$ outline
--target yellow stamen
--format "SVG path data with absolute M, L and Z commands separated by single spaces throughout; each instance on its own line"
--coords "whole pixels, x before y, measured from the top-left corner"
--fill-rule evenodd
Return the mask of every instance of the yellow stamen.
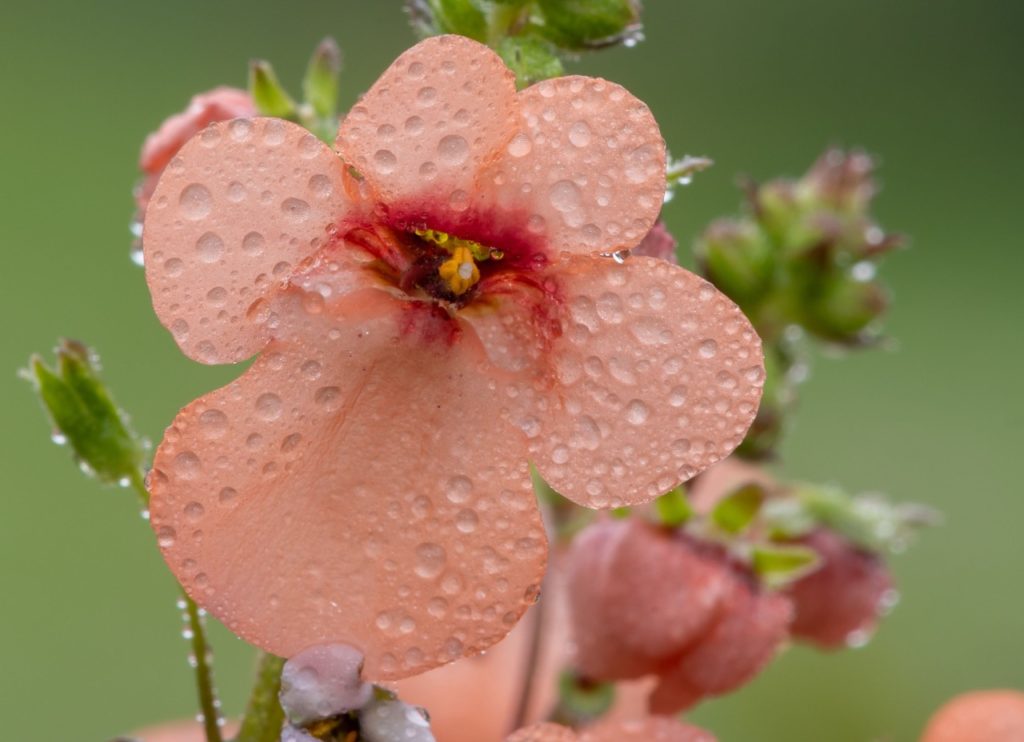
M 471 251 L 465 247 L 457 247 L 453 250 L 451 258 L 441 264 L 439 274 L 453 294 L 459 297 L 479 281 L 480 275 Z

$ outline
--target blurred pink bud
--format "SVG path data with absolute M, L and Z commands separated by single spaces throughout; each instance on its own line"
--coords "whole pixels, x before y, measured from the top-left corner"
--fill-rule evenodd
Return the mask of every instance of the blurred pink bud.
M 506 742 L 716 742 L 716 738 L 710 732 L 678 720 L 666 717 L 650 717 L 642 719 L 623 721 L 604 721 L 583 730 L 577 734 L 567 727 L 550 723 L 544 723 L 521 729 L 507 738 Z
M 240 89 L 222 86 L 194 96 L 185 110 L 166 119 L 157 130 L 146 137 L 140 157 L 139 167 L 146 177 L 136 190 L 136 199 L 139 211 L 143 213 L 162 171 L 178 151 L 190 138 L 213 122 L 257 115 L 258 111 L 249 93 Z
M 1024 739 L 1024 693 L 1014 690 L 987 690 L 966 693 L 954 698 L 939 709 L 931 718 L 919 742 L 1018 742 Z
M 776 482 L 764 468 L 748 462 L 736 456 L 730 456 L 708 469 L 689 484 L 687 493 L 690 504 L 697 513 L 703 515 L 709 514 L 722 499 L 746 485 L 758 485 L 770 492 L 777 488 Z
M 182 720 L 152 726 L 144 728 L 118 739 L 130 740 L 134 742 L 205 742 L 206 738 L 202 723 L 192 720 Z M 226 738 L 233 737 L 238 728 L 237 723 L 230 723 L 222 729 Z
M 364 658 L 362 652 L 346 644 L 315 645 L 295 655 L 285 663 L 281 676 L 280 702 L 288 718 L 293 724 L 302 725 L 363 707 L 371 698 L 373 686 L 362 681 L 361 674 Z
M 820 528 L 799 541 L 817 551 L 822 559 L 822 567 L 787 587 L 787 593 L 795 605 L 795 616 L 791 629 L 792 634 L 796 637 L 828 649 L 862 645 L 874 630 L 880 617 L 895 601 L 896 595 L 890 573 L 881 558 L 854 545 L 840 534 Z
M 677 246 L 677 241 L 667 229 L 663 221 L 659 218 L 652 228 L 636 247 L 630 251 L 632 255 L 640 255 L 663 259 L 678 265 Z
M 575 540 L 567 562 L 567 585 L 572 627 L 577 650 L 576 667 L 582 676 L 595 680 L 617 680 L 635 678 L 655 672 L 704 634 L 717 616 L 731 576 L 724 562 L 703 553 L 690 539 L 637 518 L 622 520 L 605 520 L 588 527 Z
M 718 696 L 735 690 L 751 680 L 770 662 L 785 639 L 793 611 L 790 601 L 783 595 L 762 590 L 738 575 L 732 582 L 732 590 L 718 621 L 711 630 L 683 654 L 673 667 L 663 674 L 661 681 L 651 694 L 649 701 L 651 713 L 671 714 L 688 709 L 707 696 Z

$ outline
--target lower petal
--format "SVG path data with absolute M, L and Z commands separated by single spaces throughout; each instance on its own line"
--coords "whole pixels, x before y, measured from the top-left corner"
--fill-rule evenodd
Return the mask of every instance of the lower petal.
M 497 398 L 480 366 L 486 361 L 473 336 L 447 317 L 438 318 L 418 304 L 398 301 L 371 289 L 330 304 L 308 301 L 305 293 L 293 288 L 278 307 L 288 333 L 276 338 L 241 379 L 192 403 L 180 413 L 158 449 L 152 479 L 152 522 L 165 558 L 190 595 L 239 635 L 267 651 L 286 657 L 314 644 L 349 643 L 366 654 L 365 677 L 379 681 L 405 677 L 482 650 L 503 638 L 536 597 L 546 557 L 546 542 L 530 482 L 523 437 L 497 420 Z

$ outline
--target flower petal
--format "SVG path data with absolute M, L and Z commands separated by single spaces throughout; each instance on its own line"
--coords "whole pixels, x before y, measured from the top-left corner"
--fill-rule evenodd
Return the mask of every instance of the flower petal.
M 341 123 L 336 145 L 340 154 L 375 187 L 382 201 L 392 207 L 416 211 L 417 204 L 406 203 L 426 198 L 442 205 L 427 208 L 432 216 L 450 206 L 456 211 L 468 208 L 477 173 L 512 135 L 516 101 L 514 76 L 494 52 L 482 44 L 460 36 L 450 35 L 428 38 L 405 52 L 390 66 Z
M 294 266 L 317 248 L 326 236 L 325 229 L 343 216 L 346 210 L 341 163 L 331 150 L 300 126 L 276 119 L 255 118 L 213 124 L 191 139 L 165 169 L 147 210 L 143 237 L 146 273 L 156 314 L 188 356 L 204 363 L 238 362 L 256 353 L 266 342 L 274 321 L 267 298 L 286 279 Z
M 575 732 L 571 729 L 555 723 L 546 722 L 519 729 L 507 738 L 504 742 L 576 742 L 578 738 Z
M 708 731 L 673 718 L 656 716 L 642 719 L 623 721 L 602 721 L 584 730 L 580 736 L 580 742 L 716 742 L 715 736 Z
M 601 508 L 635 504 L 653 499 L 728 455 L 742 440 L 756 413 L 765 375 L 760 339 L 738 307 L 706 281 L 679 267 L 655 258 L 631 257 L 621 265 L 609 258 L 567 255 L 552 271 L 560 283 L 565 309 L 561 334 L 551 347 L 554 381 L 548 393 L 533 393 L 533 407 L 526 405 L 517 424 L 538 416 L 541 420 L 539 434 L 530 439 L 532 459 L 543 477 L 560 492 L 581 505 Z
M 365 678 L 382 681 L 412 675 L 489 647 L 504 637 L 536 597 L 546 558 L 546 540 L 533 494 L 522 436 L 500 423 L 497 393 L 478 368 L 487 361 L 472 335 L 446 317 L 439 319 L 423 305 L 398 301 L 377 290 L 365 290 L 324 306 L 294 288 L 279 299 L 282 332 L 239 380 L 192 403 L 179 414 L 157 452 L 151 483 L 151 521 L 168 564 L 189 593 L 237 634 L 273 654 L 288 657 L 315 643 L 347 643 L 366 653 Z
M 528 231 L 545 237 L 552 251 L 611 252 L 636 246 L 653 226 L 661 208 L 665 191 L 665 144 L 649 108 L 619 85 L 597 78 L 569 76 L 541 82 L 519 93 L 519 131 L 509 142 L 502 157 L 482 180 L 481 189 L 493 192 L 499 209 L 525 214 Z

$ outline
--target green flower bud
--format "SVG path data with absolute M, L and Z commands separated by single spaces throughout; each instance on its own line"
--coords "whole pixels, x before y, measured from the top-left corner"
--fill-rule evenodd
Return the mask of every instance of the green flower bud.
M 833 272 L 824 277 L 815 298 L 804 306 L 802 322 L 808 330 L 823 339 L 845 344 L 858 344 L 864 341 L 863 330 L 883 314 L 888 304 L 887 295 L 877 283 L 861 281 L 846 272 Z
M 297 108 L 295 103 L 280 83 L 270 63 L 263 60 L 255 60 L 250 63 L 249 89 L 257 108 L 262 115 L 289 119 L 294 118 L 297 112 Z
M 341 54 L 340 49 L 334 39 L 327 37 L 319 44 L 310 60 L 303 82 L 303 91 L 305 99 L 312 109 L 315 115 L 321 118 L 331 118 L 335 116 L 337 108 L 341 67 Z
M 421 37 L 443 34 L 459 34 L 484 43 L 488 40 L 488 22 L 479 0 L 407 0 L 406 9 L 414 29 Z
M 757 224 L 747 221 L 720 220 L 711 224 L 695 245 L 695 251 L 705 276 L 721 290 L 745 309 L 763 297 L 772 286 L 776 260 L 773 247 L 767 237 Z
M 640 38 L 640 4 L 638 0 L 538 0 L 539 9 L 543 17 L 543 33 L 554 43 L 560 47 L 572 50 L 592 49 L 619 44 L 634 45 Z
M 85 346 L 75 341 L 63 341 L 57 350 L 57 368 L 52 370 L 38 355 L 30 359 L 30 367 L 24 374 L 33 384 L 54 425 L 56 441 L 69 444 L 83 469 L 92 473 L 103 482 L 118 482 L 137 476 L 143 460 L 143 449 L 138 439 L 130 430 L 124 416 L 116 406 L 98 375 L 95 358 Z
M 564 73 L 563 65 L 551 44 L 540 38 L 524 36 L 515 36 L 502 39 L 498 46 L 497 51 L 507 66 L 515 73 L 517 86 L 520 89 L 539 81 L 559 76 Z

